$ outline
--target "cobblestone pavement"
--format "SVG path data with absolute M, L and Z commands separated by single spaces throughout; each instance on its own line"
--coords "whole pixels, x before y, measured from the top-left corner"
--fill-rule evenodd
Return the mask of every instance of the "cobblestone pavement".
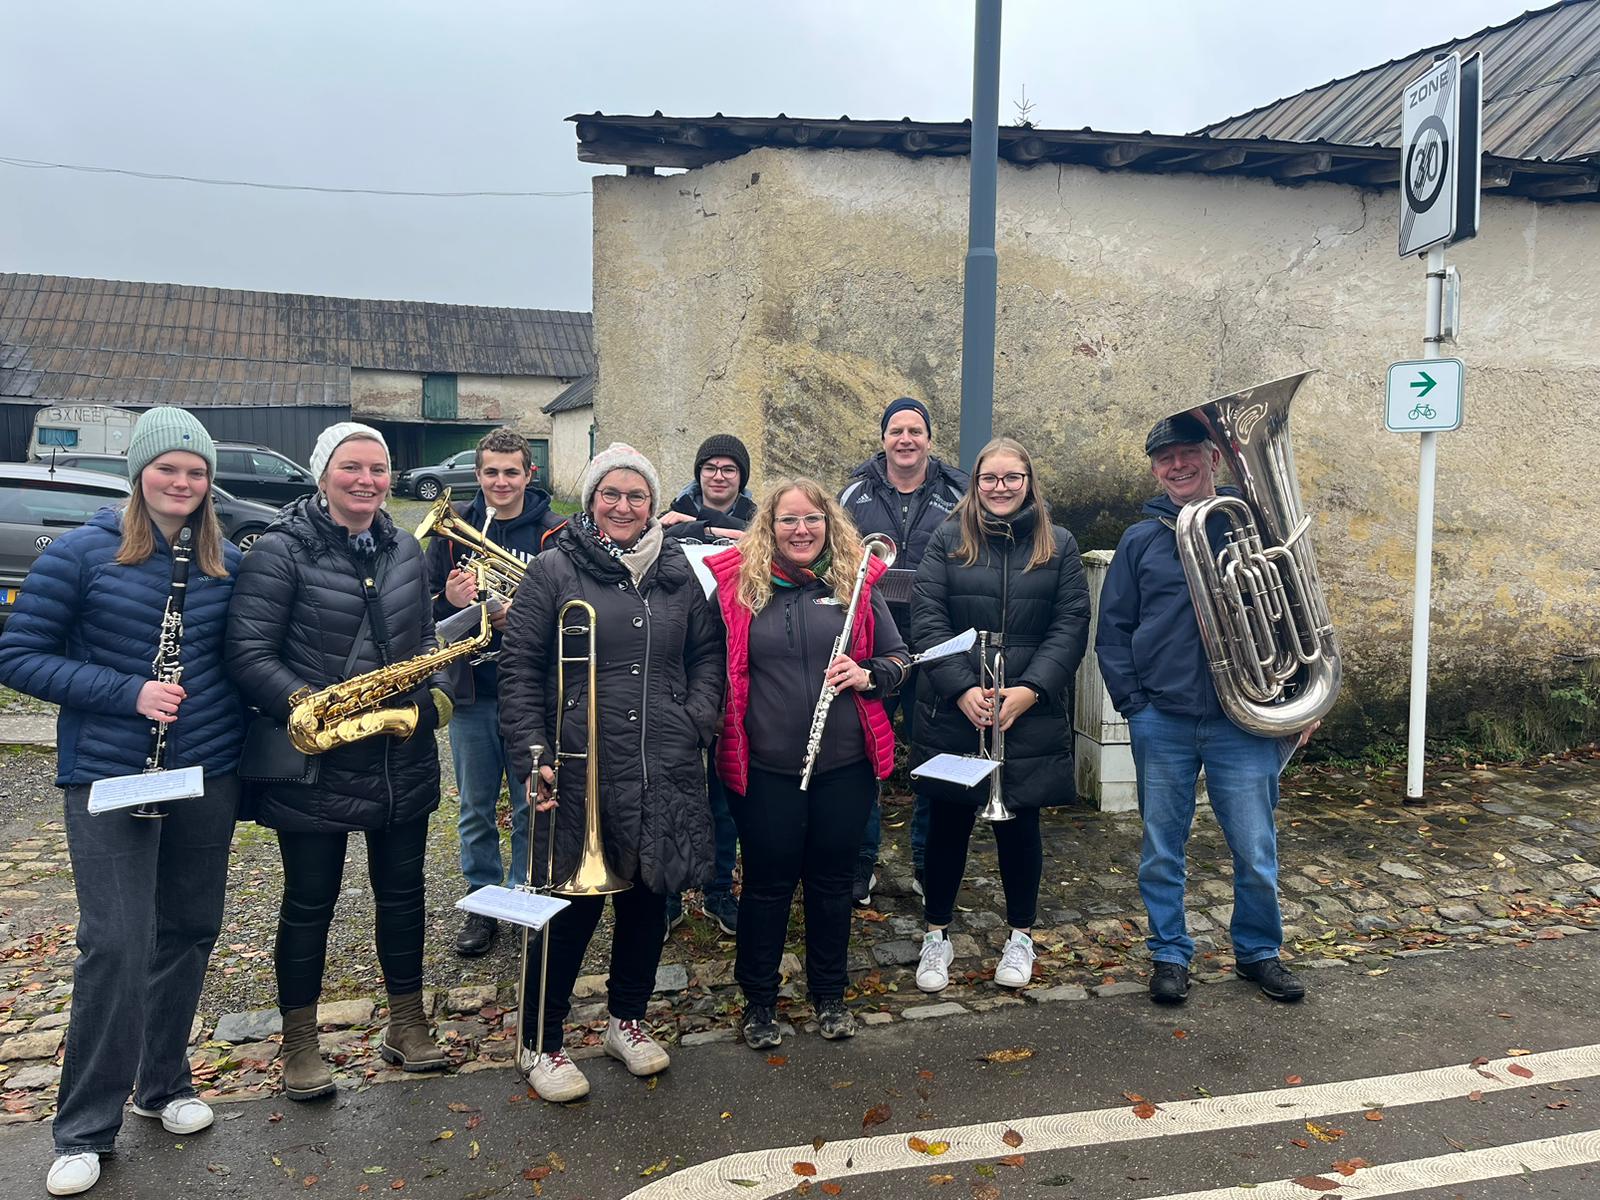
M 1600 749 L 1573 756 L 1506 768 L 1432 764 L 1428 805 L 1404 806 L 1402 768 L 1351 772 L 1309 767 L 1286 777 L 1279 816 L 1287 959 L 1303 970 L 1343 969 L 1382 975 L 1393 959 L 1589 933 L 1600 913 Z M 1139 821 L 1077 808 L 1050 811 L 1045 820 L 1045 860 L 1035 981 L 1021 993 L 998 989 L 989 979 L 1007 931 L 992 839 L 979 828 L 952 934 L 957 956 L 950 989 L 933 998 L 916 991 L 912 976 L 923 926 L 905 855 L 909 798 L 895 795 L 886 807 L 885 855 L 873 909 L 857 911 L 851 958 L 855 1011 L 869 1025 L 1034 1003 L 1070 1002 L 1143 991 L 1149 967 L 1137 881 Z M 70 1017 L 74 909 L 71 876 L 48 755 L 12 752 L 0 781 L 0 1124 L 38 1120 L 53 1111 L 64 1032 Z M 204 1096 L 226 1100 L 267 1095 L 276 1087 L 278 1028 L 271 987 L 271 930 L 276 901 L 276 847 L 256 826 L 239 827 L 228 911 L 193 1034 L 193 1065 Z M 503 936 L 490 957 L 462 961 L 451 950 L 457 920 L 450 885 L 430 885 L 428 969 L 432 1010 L 460 1071 L 487 1070 L 510 1062 L 514 1027 L 516 939 Z M 733 1039 L 740 998 L 731 980 L 732 943 L 696 914 L 668 942 L 649 1015 L 659 1037 L 685 1045 Z M 369 946 L 358 965 L 332 955 L 322 1037 L 342 1085 L 358 1088 L 403 1077 L 377 1059 L 385 1013 Z M 1229 979 L 1230 864 L 1220 830 L 1203 814 L 1191 845 L 1190 925 L 1199 947 L 1195 968 L 1202 983 Z M 605 1015 L 603 975 L 582 977 L 568 1040 L 578 1058 L 596 1053 Z M 359 841 L 354 840 L 337 922 L 367 923 Z M 448 877 L 455 854 L 453 807 L 436 817 L 429 862 Z M 797 1025 L 811 1018 L 798 960 L 786 958 L 785 1016 Z M 604 971 L 603 936 L 586 969 Z

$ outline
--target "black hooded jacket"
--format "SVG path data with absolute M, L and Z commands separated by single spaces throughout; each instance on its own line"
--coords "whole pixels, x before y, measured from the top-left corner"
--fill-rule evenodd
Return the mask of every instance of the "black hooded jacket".
M 757 505 L 747 492 L 740 491 L 728 512 L 706 505 L 700 483 L 696 482 L 684 487 L 668 510 L 695 518 L 689 522 L 674 524 L 665 529 L 665 537 L 691 541 L 708 542 L 715 540 L 709 531 L 713 528 L 728 528 L 745 530 L 757 511 Z
M 558 704 L 562 714 L 561 748 L 568 752 L 594 751 L 587 738 L 587 669 L 583 663 L 567 665 L 565 698 L 557 690 L 558 613 L 566 602 L 580 598 L 595 608 L 596 697 L 601 836 L 609 862 L 626 879 L 638 878 L 652 892 L 672 894 L 705 883 L 714 868 L 713 830 L 706 787 L 705 756 L 719 721 L 727 667 L 721 621 L 677 542 L 664 538 L 658 558 L 636 588 L 627 567 L 575 525 L 569 525 L 531 565 L 513 606 L 502 650 L 501 728 L 521 791 L 531 771 L 530 743 L 544 745 L 543 764 L 551 764 Z M 566 878 L 579 862 L 584 822 L 585 762 L 568 759 L 560 769 L 555 878 Z M 540 817 L 532 861 L 544 863 L 547 821 Z M 583 641 L 569 638 L 568 654 L 587 654 Z
M 960 525 L 952 520 L 934 534 L 915 581 L 912 617 L 914 644 L 924 650 L 969 628 L 1004 633 L 1006 686 L 1029 685 L 1042 696 L 1004 735 L 1004 802 L 1013 809 L 1069 803 L 1074 797 L 1072 699 L 1076 673 L 1087 646 L 1091 607 L 1077 543 L 1063 527 L 1053 526 L 1054 555 L 1046 565 L 1027 571 L 1038 510 L 1030 505 L 1009 522 L 996 523 L 972 567 L 959 562 Z M 914 727 L 914 764 L 940 753 L 974 754 L 978 732 L 956 704 L 966 690 L 979 685 L 976 648 L 968 653 L 924 663 Z M 987 788 L 967 788 L 921 780 L 917 788 L 936 798 L 975 804 L 987 801 Z
M 245 701 L 281 722 L 288 716 L 291 695 L 303 688 L 319 690 L 342 679 L 354 638 L 363 638 L 351 675 L 391 665 L 436 648 L 430 597 L 421 546 L 380 510 L 371 527 L 377 550 L 370 559 L 352 552 L 346 529 L 334 523 L 315 495 L 290 502 L 264 532 L 240 565 L 229 610 L 227 653 L 233 676 Z M 426 685 L 387 704 L 417 703 L 424 719 L 408 740 L 380 734 L 324 753 L 315 784 L 274 783 L 262 785 L 257 821 L 272 828 L 301 832 L 331 832 L 382 829 L 424 817 L 438 807 L 440 779 L 434 725 L 438 718 L 427 686 L 449 688 L 437 673 Z M 367 632 L 363 579 L 375 579 L 377 597 L 371 636 Z

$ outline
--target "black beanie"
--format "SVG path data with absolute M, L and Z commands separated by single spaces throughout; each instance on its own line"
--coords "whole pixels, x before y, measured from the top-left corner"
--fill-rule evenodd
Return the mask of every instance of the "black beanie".
M 921 415 L 926 430 L 931 438 L 932 426 L 930 413 L 925 404 L 911 397 L 900 397 L 889 404 L 885 409 L 881 419 L 880 435 L 886 434 L 888 424 L 895 413 L 905 410 L 913 410 Z
M 706 461 L 714 457 L 727 457 L 733 459 L 740 472 L 740 491 L 748 487 L 750 470 L 750 457 L 744 444 L 737 436 L 730 434 L 713 434 L 702 442 L 696 453 L 693 470 L 697 483 L 701 468 Z

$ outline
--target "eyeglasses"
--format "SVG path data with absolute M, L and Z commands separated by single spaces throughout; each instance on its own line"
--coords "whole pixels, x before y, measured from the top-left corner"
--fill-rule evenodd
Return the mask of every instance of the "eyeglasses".
M 789 532 L 797 530 L 802 524 L 808 529 L 812 530 L 821 529 L 826 524 L 826 518 L 824 514 L 815 513 L 802 516 L 787 515 L 775 518 L 774 524 L 779 529 Z
M 1022 486 L 1028 480 L 1028 474 L 1023 472 L 1013 472 L 1002 475 L 987 473 L 976 475 L 976 482 L 979 489 L 983 491 L 993 491 L 1002 486 L 1007 490 L 1014 490 Z
M 646 491 L 638 491 L 622 492 L 616 488 L 600 488 L 597 493 L 602 501 L 609 505 L 615 505 L 625 501 L 633 508 L 640 508 L 650 504 L 650 493 Z
M 735 477 L 740 473 L 737 465 L 716 466 L 708 463 L 702 465 L 701 470 L 702 475 Z

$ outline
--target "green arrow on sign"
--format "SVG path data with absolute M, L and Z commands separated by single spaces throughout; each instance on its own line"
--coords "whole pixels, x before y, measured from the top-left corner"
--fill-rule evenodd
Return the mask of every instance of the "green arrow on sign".
M 1419 398 L 1425 397 L 1436 385 L 1436 380 L 1425 371 L 1419 370 L 1420 380 L 1412 381 L 1409 386 L 1420 390 L 1418 394 Z

